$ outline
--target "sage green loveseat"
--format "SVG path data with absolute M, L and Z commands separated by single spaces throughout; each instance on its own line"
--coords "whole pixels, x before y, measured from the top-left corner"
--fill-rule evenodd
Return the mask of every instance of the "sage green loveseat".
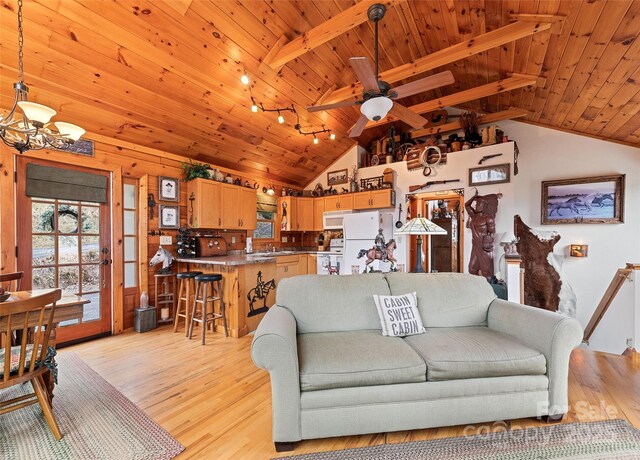
M 582 328 L 576 320 L 548 311 L 499 300 L 484 278 L 463 274 L 409 274 L 394 273 L 345 276 L 299 276 L 282 280 L 277 288 L 276 303 L 262 319 L 253 339 L 252 356 L 254 364 L 270 372 L 273 412 L 273 438 L 277 450 L 291 449 L 294 442 L 306 439 L 384 432 L 544 416 L 559 420 L 567 410 L 568 365 L 571 352 L 582 340 Z M 400 295 L 417 291 L 418 307 L 427 333 L 401 338 L 383 336 L 373 295 Z

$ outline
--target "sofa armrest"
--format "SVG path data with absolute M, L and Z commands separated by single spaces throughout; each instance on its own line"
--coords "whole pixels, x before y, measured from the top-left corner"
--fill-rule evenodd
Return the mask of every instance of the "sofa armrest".
M 272 395 L 273 429 L 273 442 L 293 442 L 301 440 L 299 367 L 297 350 L 296 323 L 295 319 L 289 310 L 278 306 L 272 306 L 261 321 L 256 331 L 252 344 L 251 353 L 253 362 L 259 367 L 270 372 Z
M 569 361 L 572 350 L 581 343 L 583 336 L 583 330 L 579 322 L 573 318 L 542 309 L 496 299 L 491 303 L 488 313 L 488 327 L 496 331 L 514 336 L 520 342 L 540 352 L 545 356 L 547 363 L 547 375 L 549 379 L 549 408 L 540 408 L 540 415 L 557 415 L 566 413 L 568 409 L 568 375 Z

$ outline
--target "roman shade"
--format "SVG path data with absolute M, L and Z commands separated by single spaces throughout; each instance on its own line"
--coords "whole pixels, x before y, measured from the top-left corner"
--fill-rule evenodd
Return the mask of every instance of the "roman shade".
M 103 175 L 28 163 L 26 173 L 26 195 L 30 197 L 57 199 L 103 203 L 107 203 L 107 177 Z
M 257 195 L 257 212 L 266 212 L 277 213 L 277 197 L 259 193 Z

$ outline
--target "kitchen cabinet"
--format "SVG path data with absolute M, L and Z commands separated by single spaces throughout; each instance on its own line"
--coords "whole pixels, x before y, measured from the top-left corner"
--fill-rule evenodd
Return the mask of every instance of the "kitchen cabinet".
M 325 209 L 325 202 L 324 198 L 314 198 L 313 201 L 313 231 L 322 231 L 324 227 L 323 216 Z
M 252 230 L 256 228 L 257 204 L 257 195 L 254 189 L 243 188 L 232 184 L 221 184 L 221 190 L 222 212 L 221 220 L 223 229 L 233 229 Z
M 297 201 L 295 197 L 288 196 L 278 198 L 278 207 L 277 211 L 278 221 L 278 225 L 281 231 L 297 231 Z
M 281 279 L 299 275 L 299 265 L 300 259 L 298 255 L 292 255 L 290 256 L 281 256 L 277 257 L 276 266 L 276 283 L 279 283 Z
M 189 225 L 196 228 L 222 228 L 222 190 L 221 183 L 205 179 L 199 178 L 191 181 L 187 184 L 188 196 L 194 196 L 192 211 L 188 218 Z
M 299 197 L 294 199 L 297 203 L 296 210 L 296 219 L 294 223 L 296 224 L 296 230 L 301 231 L 314 231 L 314 198 Z
M 344 211 L 353 209 L 353 194 L 339 194 L 330 196 L 324 197 L 325 211 L 334 211 L 339 210 Z
M 395 206 L 395 195 L 393 189 L 383 189 L 379 190 L 376 190 L 361 192 L 353 194 L 353 209 L 359 210 L 366 209 L 372 209 L 389 208 Z
M 307 274 L 317 274 L 317 265 L 318 255 L 316 254 L 308 254 L 307 263 Z

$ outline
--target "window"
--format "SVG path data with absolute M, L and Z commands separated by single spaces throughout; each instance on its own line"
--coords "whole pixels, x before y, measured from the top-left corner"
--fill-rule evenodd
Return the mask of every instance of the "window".
M 136 210 L 137 198 L 135 181 L 131 180 L 125 180 L 123 187 L 123 213 L 124 223 L 123 227 L 124 239 L 124 288 L 133 288 L 137 287 L 137 233 Z
M 257 197 L 257 219 L 256 228 L 253 233 L 253 239 L 275 239 L 275 225 L 277 206 L 277 199 L 278 198 L 259 193 Z

